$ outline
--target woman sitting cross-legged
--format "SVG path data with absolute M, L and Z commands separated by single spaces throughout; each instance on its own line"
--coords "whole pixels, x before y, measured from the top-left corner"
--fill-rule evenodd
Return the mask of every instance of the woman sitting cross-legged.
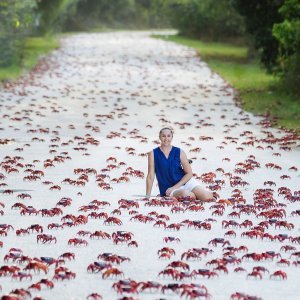
M 156 175 L 161 196 L 168 196 L 178 198 L 189 197 L 204 201 L 214 201 L 213 193 L 210 191 L 203 188 L 193 176 L 192 170 L 186 155 L 182 149 L 171 145 L 173 137 L 173 130 L 167 126 L 159 131 L 159 138 L 162 144 L 148 153 L 148 172 L 146 180 L 146 195 L 150 196 L 155 176 Z

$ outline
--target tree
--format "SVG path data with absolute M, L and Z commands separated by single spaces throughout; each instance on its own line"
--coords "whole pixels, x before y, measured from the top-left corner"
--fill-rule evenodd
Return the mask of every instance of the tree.
M 300 0 L 286 0 L 282 7 L 278 10 L 283 17 L 284 21 L 273 26 L 273 33 L 274 37 L 278 40 L 279 44 L 279 48 L 278 63 L 282 72 L 283 78 L 286 85 L 291 90 L 300 94 L 299 88 L 300 82 Z
M 65 29 L 70 30 L 88 30 L 92 28 L 106 27 L 109 28 L 145 28 L 163 26 L 168 23 L 164 14 L 165 10 L 164 11 L 166 0 L 113 0 L 115 1 L 107 0 L 79 0 L 76 10 L 76 14 L 69 17 L 65 23 Z
M 238 36 L 243 33 L 243 22 L 241 17 L 233 8 L 229 0 L 220 0 L 216 1 L 212 0 L 167 0 L 169 5 L 171 21 L 172 25 L 179 30 L 181 34 L 189 36 L 205 38 L 207 37 L 214 40 L 225 39 L 229 37 Z
M 68 16 L 75 14 L 76 5 L 79 0 L 37 0 L 37 6 L 36 13 L 38 17 L 38 25 L 39 33 L 44 35 L 45 34 L 52 34 L 61 30 L 62 25 Z
M 245 21 L 246 30 L 252 37 L 255 48 L 259 51 L 260 59 L 267 69 L 270 72 L 278 70 L 277 60 L 279 48 L 279 43 L 272 33 L 273 26 L 275 23 L 279 23 L 283 21 L 283 16 L 279 13 L 279 9 L 283 4 L 285 0 L 253 0 L 249 1 L 239 0 L 231 0 L 236 10 L 244 17 Z

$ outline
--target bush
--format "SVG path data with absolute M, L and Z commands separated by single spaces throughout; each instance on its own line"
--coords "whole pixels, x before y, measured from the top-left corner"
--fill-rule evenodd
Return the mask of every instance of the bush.
M 179 30 L 182 35 L 190 36 L 194 37 L 207 38 L 215 40 L 223 40 L 229 37 L 241 36 L 244 30 L 242 17 L 233 9 L 229 0 L 220 0 L 216 1 L 212 0 L 168 0 L 169 5 L 171 22 L 173 26 Z
M 33 21 L 33 11 L 36 5 L 35 0 L 0 0 L 0 67 L 6 67 L 15 63 L 19 63 L 22 58 L 22 54 L 24 38 L 30 31 L 32 27 Z
M 297 0 L 286 0 L 284 4 L 279 11 L 282 15 L 284 17 L 284 21 L 278 24 L 274 24 L 273 29 L 273 34 L 279 43 L 279 49 L 278 64 L 279 64 L 283 82 L 286 87 L 294 93 L 300 94 L 300 88 L 299 90 L 300 80 L 300 2 Z
M 38 17 L 38 30 L 39 34 L 45 35 L 50 35 L 56 32 L 60 32 L 66 19 L 71 15 L 74 15 L 76 11 L 76 7 L 79 0 L 38 0 L 38 4 L 37 6 L 36 13 Z

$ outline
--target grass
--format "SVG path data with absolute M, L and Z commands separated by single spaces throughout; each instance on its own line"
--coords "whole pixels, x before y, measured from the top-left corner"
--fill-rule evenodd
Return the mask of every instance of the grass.
M 51 37 L 30 37 L 25 40 L 25 45 L 22 63 L 19 65 L 16 64 L 9 67 L 4 68 L 0 68 L 0 81 L 13 80 L 20 76 L 23 72 L 31 69 L 37 64 L 40 57 L 47 54 L 53 50 L 59 47 L 59 42 L 57 38 Z
M 266 73 L 265 71 L 256 60 L 248 58 L 248 50 L 246 46 L 240 46 L 232 44 L 217 42 L 205 42 L 175 35 L 165 36 L 155 35 L 155 37 L 174 42 L 196 49 L 202 59 L 207 62 L 211 69 L 218 73 L 236 89 L 239 93 L 239 101 L 242 108 L 255 114 L 268 115 L 273 122 L 274 126 L 281 127 L 289 129 L 293 129 L 300 133 L 300 99 L 286 91 L 281 85 L 278 78 Z

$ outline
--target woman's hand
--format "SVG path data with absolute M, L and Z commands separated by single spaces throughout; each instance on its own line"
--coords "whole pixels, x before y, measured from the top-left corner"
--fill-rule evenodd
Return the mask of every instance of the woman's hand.
M 166 192 L 166 196 L 170 196 L 170 195 L 175 188 L 173 187 L 171 187 L 167 189 Z

